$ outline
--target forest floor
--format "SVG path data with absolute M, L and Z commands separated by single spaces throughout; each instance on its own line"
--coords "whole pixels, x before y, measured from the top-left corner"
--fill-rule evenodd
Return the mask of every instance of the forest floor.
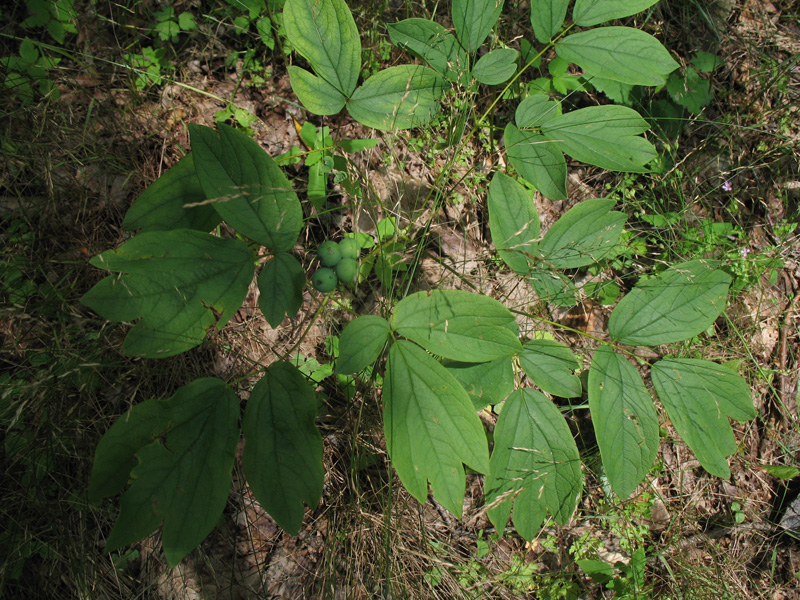
M 800 5 L 796 2 L 662 0 L 645 24 L 686 68 L 699 51 L 722 59 L 709 74 L 709 93 L 695 111 L 679 110 L 665 152 L 673 162 L 659 174 L 625 175 L 570 162 L 567 201 L 536 200 L 544 231 L 574 204 L 591 197 L 613 197 L 629 218 L 632 252 L 627 269 L 653 259 L 708 257 L 728 262 L 738 283 L 715 335 L 698 341 L 693 351 L 712 360 L 738 361 L 752 388 L 758 419 L 734 425 L 740 450 L 730 458 L 732 477 L 725 481 L 707 474 L 664 417 L 657 464 L 631 500 L 611 500 L 602 477 L 589 471 L 579 509 L 567 525 L 548 524 L 533 542 L 496 532 L 487 518 L 478 475 L 468 475 L 463 519 L 457 520 L 432 498 L 422 506 L 403 489 L 389 465 L 382 433 L 379 390 L 360 386 L 350 400 L 327 368 L 333 357 L 328 343 L 355 313 L 369 314 L 392 296 L 375 281 L 326 304 L 309 286 L 299 315 L 272 329 L 257 309 L 257 286 L 227 328 L 193 351 L 161 361 L 131 358 L 118 353 L 126 328 L 102 320 L 78 301 L 102 276 L 87 260 L 129 238 L 121 226 L 125 213 L 143 190 L 188 152 L 190 122 L 211 126 L 223 119 L 247 131 L 273 158 L 305 145 L 299 134 L 304 123 L 329 127 L 335 140 L 379 137 L 378 145 L 355 156 L 352 168 L 368 192 L 358 200 L 336 185 L 324 211 L 314 210 L 303 198 L 309 171 L 302 161 L 285 169 L 306 208 L 307 226 L 295 253 L 308 268 L 317 244 L 351 230 L 375 235 L 377 219 L 391 217 L 403 232 L 404 258 L 419 267 L 405 291 L 464 285 L 518 306 L 534 304 L 529 292 L 497 265 L 486 209 L 487 171 L 503 159 L 490 132 L 471 143 L 443 180 L 448 155 L 440 149 L 446 126 L 379 135 L 342 115 L 322 118 L 306 113 L 293 96 L 279 37 L 268 48 L 253 22 L 237 32 L 235 9 L 191 0 L 171 2 L 77 1 L 65 32 L 24 21 L 41 3 L 29 0 L 0 15 L 0 51 L 5 79 L 0 136 L 0 427 L 3 433 L 0 518 L 1 598 L 348 598 L 727 598 L 800 599 L 800 517 L 790 520 L 800 490 L 800 333 L 800 118 Z M 170 396 L 182 384 L 209 373 L 228 381 L 287 356 L 303 367 L 329 401 L 318 422 L 325 444 L 326 487 L 319 507 L 309 507 L 299 536 L 287 536 L 255 501 L 237 464 L 224 522 L 179 567 L 168 569 L 156 534 L 124 551 L 105 554 L 102 547 L 118 511 L 117 499 L 94 507 L 85 498 L 96 443 L 117 417 L 145 398 Z M 372 68 L 395 64 L 402 54 L 375 24 L 431 14 L 425 3 L 351 3 Z M 569 310 L 543 305 L 543 320 L 520 325 L 547 331 L 579 352 L 592 350 L 591 335 L 603 332 L 612 306 L 588 300 Z M 500 20 L 505 39 L 531 35 L 521 1 Z M 588 558 L 616 565 L 609 587 L 588 577 L 575 561 Z M 446 199 L 435 212 L 425 201 L 436 186 Z M 655 228 L 653 216 L 677 216 L 668 227 Z M 572 418 L 577 437 L 587 428 L 582 416 Z M 422 257 L 413 252 L 424 234 L 429 250 Z M 163 34 L 171 13 L 179 29 Z

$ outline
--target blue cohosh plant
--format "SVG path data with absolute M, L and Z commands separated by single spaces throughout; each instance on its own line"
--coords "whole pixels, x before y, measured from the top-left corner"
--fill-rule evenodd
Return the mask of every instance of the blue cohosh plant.
M 605 474 L 614 493 L 623 498 L 633 493 L 655 461 L 659 437 L 658 413 L 630 347 L 663 345 L 688 339 L 707 330 L 724 310 L 731 278 L 712 261 L 691 260 L 643 277 L 613 308 L 607 334 L 592 357 L 585 389 L 577 373 L 582 364 L 569 347 L 551 340 L 521 340 L 515 315 L 501 302 L 478 293 L 440 289 L 406 295 L 384 316 L 363 314 L 346 325 L 339 340 L 336 372 L 349 375 L 368 369 L 382 381 L 383 423 L 389 457 L 405 488 L 422 503 L 430 490 L 442 505 L 460 517 L 465 487 L 464 464 L 484 475 L 489 518 L 501 532 L 512 514 L 517 532 L 531 540 L 548 514 L 563 524 L 575 511 L 583 483 L 580 455 L 565 418 L 550 396 L 573 398 L 586 393 Z M 84 296 L 83 302 L 106 319 L 134 323 L 121 346 L 125 353 L 146 357 L 169 357 L 199 345 L 210 331 L 221 329 L 243 302 L 257 266 L 261 310 L 272 327 L 299 310 L 307 278 L 293 251 L 304 225 L 301 203 L 278 165 L 248 136 L 222 124 L 217 131 L 191 124 L 191 152 L 145 191 L 127 214 L 123 227 L 141 232 L 115 250 L 104 252 L 90 262 L 110 273 Z M 258 501 L 287 532 L 299 531 L 306 506 L 317 507 L 323 491 L 323 441 L 315 425 L 317 402 L 312 384 L 287 360 L 264 367 L 241 416 L 239 397 L 217 377 L 195 380 L 167 399 L 149 399 L 135 406 L 109 429 L 97 448 L 88 494 L 96 501 L 122 492 L 120 514 L 106 544 L 109 551 L 139 540 L 163 524 L 163 545 L 168 562 L 174 566 L 213 529 L 227 501 L 236 446 L 244 435 L 243 470 Z M 436 100 L 451 86 L 497 85 L 520 75 L 517 50 L 502 47 L 475 58 L 502 11 L 502 0 L 452 0 L 453 32 L 432 21 L 410 19 L 390 26 L 390 38 L 429 63 L 388 67 L 360 83 L 361 47 L 356 25 L 344 0 L 286 0 L 283 17 L 288 40 L 314 72 L 290 66 L 291 86 L 309 111 L 329 116 L 345 108 L 354 119 L 376 130 L 422 126 L 440 109 Z M 532 192 L 508 174 L 496 172 L 488 188 L 490 231 L 501 259 L 543 299 L 574 304 L 576 289 L 567 274 L 615 254 L 626 218 L 608 198 L 589 199 L 570 209 L 542 236 Z M 606 169 L 644 172 L 657 151 L 643 136 L 647 123 L 630 107 L 594 106 L 566 112 L 548 95 L 525 96 L 505 130 L 505 153 L 517 172 L 550 199 L 566 198 L 566 154 Z M 566 0 L 532 1 L 532 27 L 540 43 L 593 77 L 629 84 L 661 86 L 677 64 L 649 34 L 622 26 L 590 27 L 649 8 L 655 0 L 577 0 L 565 30 Z M 648 365 L 638 358 L 675 427 L 709 473 L 729 478 L 727 458 L 737 447 L 728 419 L 746 420 L 755 416 L 748 386 L 739 374 L 712 361 L 666 357 Z M 494 431 L 492 452 L 476 409 L 504 403 Z M 209 233 L 223 220 L 239 234 L 234 240 Z M 539 390 L 519 385 L 523 371 Z

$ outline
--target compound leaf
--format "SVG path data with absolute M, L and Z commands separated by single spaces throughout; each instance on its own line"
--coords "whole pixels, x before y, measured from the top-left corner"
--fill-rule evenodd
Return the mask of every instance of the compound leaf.
M 165 232 L 148 232 L 137 235 L 117 249 L 105 252 L 90 260 L 93 266 L 123 275 L 111 275 L 103 279 L 83 296 L 81 302 L 106 319 L 118 321 L 139 320 L 128 333 L 122 347 L 127 354 L 152 358 L 172 356 L 200 344 L 210 328 L 221 329 L 241 306 L 253 276 L 253 255 L 245 245 L 235 239 L 223 239 L 195 230 L 174 230 Z
M 707 329 L 724 310 L 731 278 L 726 272 L 713 269 L 713 264 L 700 260 L 694 260 L 676 265 L 656 276 L 638 283 L 615 307 L 609 319 L 608 327 L 612 338 L 623 344 L 653 346 L 685 340 Z
M 582 395 L 582 385 L 579 377 L 573 372 L 581 366 L 579 361 L 568 347 L 552 340 L 532 340 L 523 345 L 523 350 L 520 356 L 520 365 L 531 380 L 543 390 L 555 396 L 566 398 L 578 397 Z
M 157 439 L 138 448 L 135 453 L 137 464 L 130 472 L 131 485 L 121 498 L 120 513 L 107 541 L 106 551 L 112 551 L 144 538 L 163 522 L 162 544 L 168 564 L 173 568 L 212 531 L 224 509 L 230 490 L 233 464 L 239 437 L 239 400 L 225 383 L 215 378 L 203 378 L 181 388 L 168 400 L 150 400 L 145 402 L 163 406 L 153 410 L 162 426 Z M 139 427 L 112 427 L 106 435 L 113 434 L 114 441 L 129 444 L 143 442 Z
M 566 185 L 567 169 L 565 159 L 559 147 L 560 145 L 540 134 L 529 131 L 520 131 L 513 123 L 508 123 L 505 129 L 505 143 L 508 159 L 521 176 L 531 183 L 547 198 L 553 200 L 567 199 Z
M 353 16 L 344 0 L 286 0 L 283 11 L 283 23 L 287 37 L 299 54 L 306 58 L 316 74 L 337 90 L 345 97 L 349 97 L 356 88 L 361 66 L 361 46 L 360 37 Z
M 356 89 L 347 105 L 350 116 L 366 126 L 381 130 L 392 130 L 407 129 L 426 124 L 440 110 L 437 101 L 443 91 L 447 81 L 433 69 L 418 65 L 400 65 L 380 71 L 366 80 L 363 84 Z
M 264 265 L 258 278 L 259 298 L 259 306 L 267 321 L 274 328 L 279 326 L 285 316 L 294 317 L 302 304 L 303 292 L 306 282 L 306 277 L 302 267 L 298 260 L 290 254 L 284 252 L 277 254 Z
M 468 71 L 469 60 L 466 52 L 462 49 L 454 35 L 438 23 L 426 19 L 412 18 L 388 25 L 390 39 L 394 44 L 407 50 L 413 55 L 425 60 L 430 66 L 449 81 L 458 82 L 464 72 Z
M 577 0 L 573 9 L 573 19 L 576 24 L 582 27 L 590 27 L 602 23 L 636 14 L 648 8 L 658 2 L 658 0 Z
M 620 499 L 627 499 L 645 476 L 655 460 L 659 442 L 659 425 L 657 412 L 637 369 L 622 356 L 607 346 L 602 346 L 595 352 L 589 373 L 588 386 L 588 397 L 592 420 L 605 471 L 613 490 Z
M 546 45 L 560 29 L 563 24 L 565 18 L 569 0 L 533 0 L 531 3 L 531 23 L 537 40 Z
M 495 505 L 487 511 L 489 517 L 499 532 L 506 528 L 513 503 L 514 524 L 519 534 L 527 540 L 533 539 L 549 510 L 558 523 L 566 523 L 574 512 L 582 489 L 582 476 L 579 454 L 568 425 L 557 407 L 539 391 L 521 388 L 509 396 L 498 419 L 494 434 L 495 443 L 485 484 L 486 505 Z
M 554 101 L 550 100 L 548 96 L 543 94 L 534 94 L 522 100 L 515 110 L 515 123 L 518 128 L 540 127 L 544 123 L 552 118 L 561 114 L 561 105 Z
M 540 254 L 550 266 L 560 269 L 577 268 L 595 263 L 613 251 L 617 244 L 627 218 L 624 213 L 609 210 L 616 204 L 613 199 L 594 198 L 586 200 L 568 210 L 546 233 L 539 245 Z
M 409 493 L 422 503 L 426 502 L 428 481 L 437 500 L 447 509 L 457 516 L 461 516 L 465 483 L 465 476 L 462 463 L 481 473 L 487 472 L 489 465 L 487 442 L 481 422 L 465 390 L 446 368 L 413 343 L 400 339 L 390 347 L 384 382 L 383 405 L 384 427 L 388 453 L 399 476 Z
M 472 400 L 473 406 L 476 410 L 481 410 L 487 406 L 499 404 L 514 390 L 514 377 L 512 357 L 506 356 L 488 362 L 478 363 L 468 363 L 445 360 L 442 363 L 445 367 L 460 383 Z
M 652 365 L 651 376 L 655 388 L 676 430 L 696 455 L 704 469 L 716 476 L 727 479 L 731 474 L 726 458 L 737 450 L 737 444 L 728 417 L 741 421 L 749 420 L 756 416 L 749 387 L 743 378 L 736 373 L 716 363 L 697 359 L 665 359 Z
M 287 251 L 292 249 L 303 226 L 302 208 L 287 178 L 268 154 L 251 138 L 244 133 L 224 124 L 219 124 L 219 137 L 211 128 L 190 124 L 190 134 L 196 170 L 207 198 L 214 200 L 213 206 L 226 222 L 241 234 L 277 251 Z
M 513 76 L 517 68 L 516 62 L 519 55 L 518 51 L 507 48 L 498 48 L 484 55 L 477 61 L 472 70 L 472 76 L 479 82 L 488 85 L 497 85 L 503 83 Z
M 570 35 L 556 44 L 555 48 L 558 56 L 583 68 L 588 74 L 633 85 L 656 86 L 665 84 L 667 76 L 679 66 L 666 49 L 656 38 L 638 29 L 614 26 L 594 29 Z
M 154 231 L 178 229 L 195 229 L 199 231 L 208 232 L 218 225 L 221 219 L 212 206 L 204 203 L 206 198 L 195 171 L 193 155 L 189 153 L 181 159 L 154 182 L 138 197 L 126 214 L 123 224 L 123 229 L 130 230 Z
M 347 98 L 334 86 L 322 77 L 316 76 L 304 69 L 294 66 L 288 66 L 291 87 L 297 97 L 307 110 L 318 115 L 330 115 L 337 114 L 345 105 Z
M 638 135 L 650 129 L 648 124 L 635 110 L 622 106 L 608 105 L 583 108 L 552 118 L 542 125 L 542 132 L 545 139 L 554 142 L 556 146 L 577 160 L 598 166 L 610 170 L 636 172 L 648 172 L 644 165 L 657 157 L 657 153 L 653 145 Z
M 391 321 L 392 328 L 398 333 L 414 341 L 429 351 L 442 357 L 464 362 L 486 362 L 504 356 L 514 355 L 521 351 L 521 345 L 517 337 L 518 329 L 515 318 L 503 304 L 488 296 L 461 290 L 434 290 L 430 292 L 419 292 L 408 296 L 396 304 Z
M 337 372 L 343 374 L 350 374 L 359 372 L 375 362 L 389 339 L 390 325 L 384 318 L 374 315 L 363 315 L 348 323 L 342 332 L 339 343 L 339 358 L 335 368 Z
M 452 21 L 455 28 L 456 34 L 462 45 L 469 53 L 474 53 L 482 44 L 496 23 L 502 11 L 504 0 L 452 0 Z
M 269 366 L 261 379 L 254 387 L 246 406 L 242 427 L 245 440 L 243 464 L 247 479 L 257 500 L 284 530 L 293 535 L 299 531 L 304 515 L 303 503 L 313 509 L 319 503 L 323 489 L 323 445 L 321 436 L 315 425 L 317 406 L 316 394 L 300 371 L 288 363 L 276 362 Z
M 499 172 L 494 175 L 490 184 L 487 199 L 491 236 L 500 256 L 507 265 L 517 274 L 524 275 L 530 271 L 529 259 L 538 254 L 537 243 L 540 232 L 540 219 L 533 200 L 532 194 L 512 178 Z

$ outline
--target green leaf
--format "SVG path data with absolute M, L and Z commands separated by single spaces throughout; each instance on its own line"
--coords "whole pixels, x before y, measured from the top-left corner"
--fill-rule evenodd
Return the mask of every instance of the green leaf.
M 560 306 L 568 307 L 577 304 L 576 293 L 577 295 L 577 289 L 568 277 L 561 273 L 552 271 L 548 269 L 533 269 L 528 275 L 529 283 L 538 296 L 545 301 Z
M 379 144 L 380 140 L 376 139 L 354 139 L 350 140 L 342 140 L 338 145 L 346 152 L 351 153 L 355 153 L 375 147 Z
M 137 199 L 128 211 L 123 222 L 123 229 L 130 230 L 155 231 L 177 229 L 195 229 L 199 231 L 208 232 L 220 224 L 221 218 L 211 205 L 203 204 L 206 198 L 194 168 L 193 156 L 190 152 L 147 188 Z
M 565 159 L 558 144 L 537 133 L 517 129 L 512 123 L 508 123 L 505 129 L 505 143 L 508 159 L 521 176 L 531 183 L 547 198 L 551 200 L 567 199 L 566 184 L 567 169 Z
M 606 475 L 615 494 L 621 499 L 628 498 L 645 476 L 653 464 L 658 450 L 659 438 L 659 425 L 657 412 L 638 370 L 623 357 L 607 346 L 602 346 L 595 352 L 589 373 L 588 386 L 588 397 L 592 420 Z
M 444 367 L 416 345 L 400 339 L 390 349 L 384 380 L 383 403 L 384 428 L 388 453 L 401 480 L 410 494 L 423 504 L 426 500 L 428 480 L 436 498 L 444 507 L 457 516 L 461 516 L 466 481 L 462 463 L 481 473 L 487 472 L 489 465 L 487 443 L 482 424 L 467 394 L 459 383 Z
M 652 36 L 640 30 L 628 27 L 603 27 L 569 35 L 555 45 L 558 56 L 583 68 L 588 74 L 629 84 L 649 86 L 659 86 L 664 84 L 668 75 L 679 66 L 660 42 Z
M 472 76 L 479 82 L 488 85 L 497 85 L 503 83 L 513 76 L 517 69 L 517 59 L 519 55 L 518 51 L 507 48 L 498 48 L 484 55 L 477 61 L 472 70 Z
M 389 35 L 392 43 L 407 50 L 413 55 L 425 60 L 430 66 L 449 81 L 458 82 L 463 74 L 468 70 L 469 60 L 467 54 L 460 46 L 455 36 L 438 23 L 425 19 L 413 18 L 388 25 Z
M 561 107 L 560 103 L 550 100 L 548 96 L 543 94 L 534 94 L 522 100 L 515 110 L 515 123 L 518 128 L 524 128 L 539 127 L 551 119 L 561 114 Z
M 531 22 L 536 38 L 540 43 L 547 44 L 560 29 L 563 24 L 565 18 L 569 0 L 533 0 L 531 3 Z
M 582 385 L 579 377 L 573 373 L 582 365 L 568 347 L 555 341 L 542 339 L 543 340 L 532 340 L 524 344 L 522 353 L 520 357 L 520 365 L 531 380 L 544 391 L 556 396 L 566 398 L 580 397 L 582 393 Z
M 446 84 L 444 78 L 432 69 L 417 65 L 401 65 L 382 70 L 366 80 L 361 86 L 356 89 L 347 105 L 350 116 L 366 126 L 381 130 L 407 129 L 426 124 L 439 110 L 437 99 L 441 96 Z
M 391 321 L 392 328 L 398 333 L 416 342 L 429 351 L 442 357 L 464 362 L 484 362 L 519 353 L 522 347 L 517 337 L 518 330 L 515 318 L 504 305 L 490 297 L 466 291 L 456 290 L 434 290 L 430 292 L 419 292 L 408 296 L 396 304 Z
M 482 44 L 495 25 L 502 11 L 504 0 L 452 0 L 452 21 L 458 38 L 464 48 L 470 53 L 474 53 Z
M 339 344 L 339 359 L 336 365 L 336 372 L 343 374 L 350 374 L 359 372 L 375 362 L 389 339 L 390 327 L 389 323 L 381 317 L 373 315 L 363 315 L 348 323 L 342 332 Z
M 279 253 L 265 264 L 258 277 L 259 299 L 259 306 L 267 321 L 274 328 L 278 327 L 286 314 L 291 318 L 296 315 L 303 301 L 303 292 L 306 282 L 306 276 L 300 263 L 295 257 L 287 253 Z
M 494 175 L 490 184 L 487 199 L 491 236 L 500 256 L 509 267 L 518 274 L 525 275 L 530 269 L 529 258 L 538 255 L 537 242 L 540 232 L 540 220 L 531 193 L 520 184 L 503 173 L 498 172 Z
M 287 178 L 268 154 L 251 138 L 244 133 L 226 125 L 219 123 L 219 137 L 211 128 L 190 124 L 190 133 L 196 171 L 207 198 L 215 200 L 213 206 L 226 222 L 240 233 L 276 251 L 287 251 L 292 249 L 303 226 L 302 208 Z
M 533 539 L 548 512 L 561 524 L 566 523 L 575 511 L 583 484 L 579 453 L 567 424 L 557 407 L 539 391 L 521 388 L 509 396 L 499 417 L 494 434 L 495 443 L 485 484 L 486 504 L 493 507 L 489 509 L 488 516 L 499 532 L 505 530 L 514 503 L 514 524 L 519 534 L 528 541 Z
M 636 172 L 648 172 L 644 165 L 657 157 L 658 153 L 652 144 L 638 135 L 650 129 L 648 124 L 635 110 L 622 106 L 609 105 L 583 108 L 553 118 L 542 125 L 542 131 L 544 138 L 577 160 L 609 170 Z
M 792 479 L 800 475 L 800 468 L 786 465 L 763 465 L 763 467 L 767 472 L 771 476 L 781 480 L 787 480 Z
M 610 316 L 608 326 L 612 338 L 623 344 L 653 346 L 686 340 L 706 330 L 724 310 L 731 277 L 723 271 L 713 269 L 713 264 L 700 260 L 695 260 L 676 265 L 656 276 L 638 283 L 631 292 L 620 301 Z
M 305 378 L 296 368 L 285 362 L 276 362 L 269 366 L 250 394 L 242 423 L 245 445 L 242 460 L 247 479 L 257 500 L 284 530 L 294 536 L 299 531 L 304 515 L 303 503 L 314 510 L 322 497 L 324 473 L 323 464 L 323 444 L 321 436 L 315 425 L 317 406 L 316 394 Z
M 559 269 L 578 268 L 595 263 L 613 251 L 617 244 L 627 218 L 624 213 L 610 210 L 616 202 L 611 199 L 594 198 L 586 200 L 572 207 L 548 230 L 539 245 L 539 250 L 544 260 L 551 266 Z
M 506 356 L 489 362 L 477 363 L 468 363 L 445 360 L 442 363 L 451 375 L 457 379 L 470 397 L 476 410 L 481 410 L 487 406 L 501 403 L 513 390 L 515 384 L 512 357 Z
M 294 66 L 287 66 L 290 77 L 290 83 L 295 94 L 307 110 L 318 115 L 330 115 L 337 114 L 345 105 L 347 98 L 333 85 L 321 77 L 316 76 L 304 69 Z
M 317 74 L 345 97 L 350 97 L 356 88 L 361 66 L 361 46 L 360 37 L 352 15 L 344 0 L 286 0 L 283 12 L 283 23 L 286 35 L 294 49 L 306 59 Z
M 573 9 L 573 19 L 576 24 L 582 27 L 589 27 L 616 19 L 619 19 L 636 14 L 656 4 L 659 0 L 577 0 Z
M 727 479 L 731 474 L 726 458 L 737 450 L 737 444 L 727 417 L 742 421 L 754 418 L 756 414 L 752 401 L 749 387 L 743 378 L 736 373 L 718 364 L 698 359 L 666 359 L 653 364 L 651 372 L 651 378 L 658 394 L 676 430 L 696 455 L 702 466 L 711 474 Z
M 719 56 L 706 52 L 698 51 L 691 60 L 691 62 L 700 72 L 709 73 L 713 71 L 718 67 L 724 65 L 725 61 Z
M 180 389 L 167 401 L 151 400 L 147 402 L 164 404 L 155 412 L 168 417 L 167 426 L 160 431 L 158 439 L 136 450 L 137 465 L 130 472 L 132 483 L 120 500 L 120 514 L 109 536 L 105 550 L 109 552 L 140 540 L 151 534 L 163 520 L 162 546 L 169 565 L 173 568 L 212 531 L 225 507 L 230 490 L 233 464 L 239 437 L 239 400 L 223 381 L 212 378 L 198 379 Z M 140 441 L 139 431 L 120 428 L 115 431 L 115 437 L 120 435 L 123 444 L 134 440 L 126 439 L 126 434 L 131 432 L 135 441 Z
M 191 230 L 174 230 L 165 232 L 147 232 L 134 237 L 117 249 L 108 251 L 92 259 L 91 265 L 124 275 L 111 275 L 102 280 L 84 295 L 80 301 L 106 319 L 117 321 L 139 320 L 128 333 L 122 347 L 127 354 L 152 358 L 172 356 L 200 344 L 210 328 L 221 329 L 241 306 L 253 276 L 253 256 L 249 249 L 238 240 L 218 238 L 205 233 Z

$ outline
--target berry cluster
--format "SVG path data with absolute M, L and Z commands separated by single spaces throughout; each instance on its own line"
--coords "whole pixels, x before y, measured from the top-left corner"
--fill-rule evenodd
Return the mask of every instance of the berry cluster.
M 343 283 L 353 283 L 356 279 L 358 273 L 360 248 L 358 241 L 352 238 L 346 238 L 338 242 L 328 241 L 324 242 L 318 247 L 317 256 L 322 266 L 315 271 L 312 277 L 312 281 L 314 288 L 321 292 L 326 293 L 332 291 L 336 286 L 337 280 Z

